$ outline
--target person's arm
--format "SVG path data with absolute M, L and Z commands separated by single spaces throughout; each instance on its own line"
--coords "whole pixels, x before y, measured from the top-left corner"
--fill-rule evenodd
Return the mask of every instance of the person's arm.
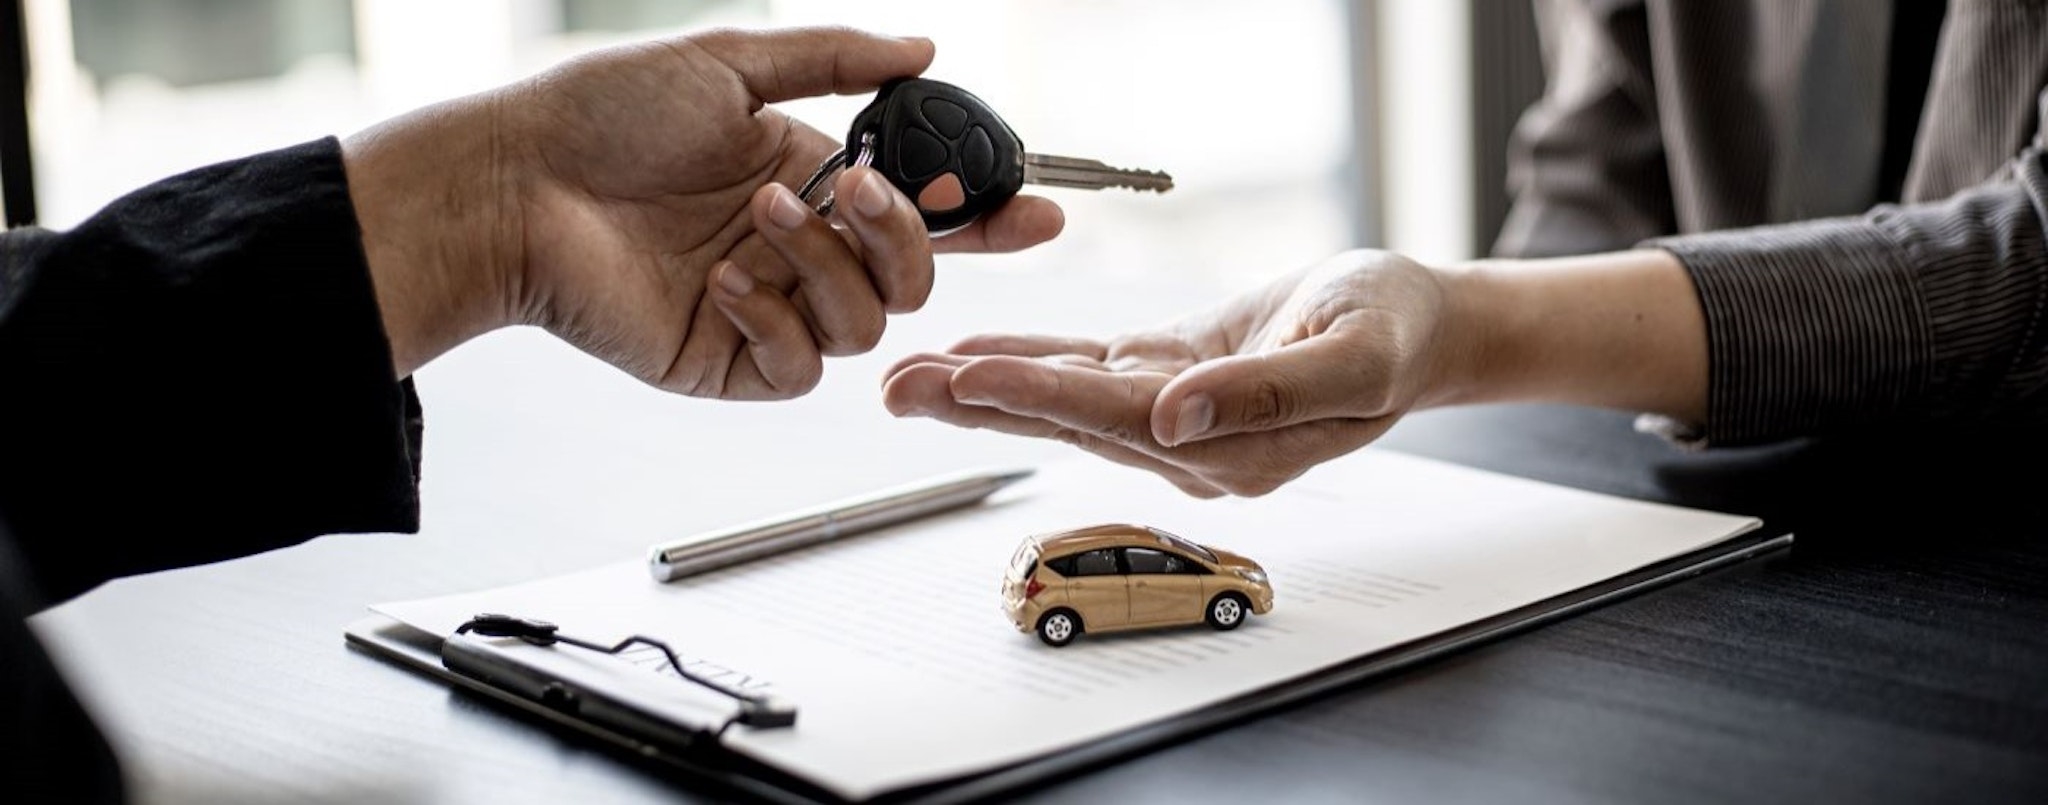
M 33 582 L 47 600 L 61 600 L 116 576 L 251 553 L 335 531 L 407 531 L 417 527 L 418 402 L 396 372 L 366 268 L 338 143 L 330 138 L 177 175 L 124 197 L 70 231 L 14 230 L 0 240 L 6 282 L 0 293 L 0 439 L 0 514 L 14 533 Z
M 342 143 L 364 240 L 401 375 L 480 333 L 510 325 L 539 326 L 655 387 L 687 395 L 734 400 L 786 399 L 806 393 L 821 379 L 824 357 L 863 353 L 877 344 L 889 315 L 917 311 L 932 292 L 935 251 L 1013 251 L 1050 239 L 1063 227 L 1062 212 L 1048 199 L 1020 195 L 963 229 L 932 240 L 913 204 L 870 167 L 846 168 L 830 184 L 839 203 L 828 220 L 794 194 L 842 142 L 784 114 L 775 104 L 812 95 L 870 93 L 886 80 L 920 74 L 934 57 L 934 43 L 831 27 L 765 31 L 717 30 L 594 51 L 523 81 L 420 109 L 350 136 Z
M 329 533 L 415 530 L 421 417 L 410 373 L 471 337 L 508 325 L 539 325 L 663 390 L 724 399 L 780 399 L 805 393 L 819 380 L 823 358 L 871 349 L 890 314 L 918 309 L 931 291 L 935 250 L 1018 250 L 1054 236 L 1063 218 L 1047 199 L 1019 196 L 963 230 L 934 242 L 911 203 L 869 168 L 844 170 L 834 184 L 840 203 L 831 221 L 800 203 L 792 192 L 840 143 L 774 109 L 773 102 L 815 94 L 871 91 L 887 79 L 920 73 L 932 58 L 932 43 L 825 27 L 761 32 L 721 30 L 598 51 L 524 81 L 422 109 L 342 139 L 329 138 L 172 177 L 122 198 L 70 232 L 11 231 L 0 241 L 0 511 L 44 600 L 61 600 L 112 577 L 245 555 Z
M 1437 271 L 1447 299 L 1441 328 L 1447 333 L 1441 370 L 1415 404 L 1418 409 L 1448 405 L 1514 401 L 1544 401 L 1661 414 L 1681 421 L 1700 422 L 1706 413 L 1709 358 L 1701 307 L 1681 263 L 1668 252 L 1651 249 L 1593 255 L 1527 260 L 1482 260 Z
M 1655 413 L 1686 426 L 1670 435 L 1715 445 L 1926 427 L 1964 428 L 2048 420 L 2048 162 L 2038 139 L 2003 175 L 1942 202 L 1879 208 L 1864 216 L 1653 240 L 1649 248 L 1607 255 L 1430 268 L 1384 252 L 1349 252 L 1212 310 L 1162 327 L 1103 341 L 1049 336 L 980 336 L 940 353 L 911 356 L 891 368 L 884 396 L 893 413 L 1070 442 L 1119 462 L 1150 469 L 1195 495 L 1264 494 L 1320 463 L 1372 442 L 1410 410 L 1460 403 L 1545 400 Z
M 1671 252 L 1686 266 L 1704 306 L 1710 370 L 1707 415 L 1691 436 L 1721 446 L 1762 442 L 1804 435 L 2041 419 L 2048 409 L 2048 130 L 2038 130 L 2033 143 L 1998 177 L 1938 202 L 1880 206 L 1863 216 L 1658 239 L 1645 244 Z M 2048 118 L 2048 90 L 2040 95 L 2041 114 Z
M 892 413 L 1069 442 L 1120 463 L 1146 468 L 1198 496 L 1265 494 L 1320 463 L 1374 441 L 1409 411 L 1438 406 L 1512 400 L 1543 400 L 1690 415 L 1704 407 L 1706 377 L 1704 328 L 1685 273 L 1670 255 L 1655 251 L 1431 268 L 1392 253 L 1364 250 L 1341 254 L 1207 312 L 1106 341 L 1055 336 L 993 335 L 971 337 L 945 352 L 909 356 L 890 369 L 883 389 Z

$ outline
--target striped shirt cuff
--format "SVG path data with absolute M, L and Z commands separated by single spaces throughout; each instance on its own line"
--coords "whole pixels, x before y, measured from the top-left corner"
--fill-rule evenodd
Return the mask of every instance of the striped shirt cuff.
M 2048 158 L 2032 149 L 2015 162 L 2006 178 L 1967 190 L 1942 202 L 1880 207 L 1863 216 L 1656 239 L 1644 243 L 1675 254 L 1692 276 L 1705 312 L 1710 363 L 1707 421 L 1698 428 L 1699 442 L 1735 445 L 1898 425 L 1990 426 L 2048 416 L 2048 244 L 2044 244 L 2044 215 L 2048 215 Z
M 1690 273 L 1704 309 L 1709 351 L 1708 416 L 1684 441 L 1721 446 L 1759 443 L 1848 428 L 1894 418 L 1905 412 L 1927 387 L 1935 358 L 1933 329 L 1904 256 L 1884 230 L 1865 219 L 1846 218 L 1655 239 L 1644 244 L 1673 253 Z

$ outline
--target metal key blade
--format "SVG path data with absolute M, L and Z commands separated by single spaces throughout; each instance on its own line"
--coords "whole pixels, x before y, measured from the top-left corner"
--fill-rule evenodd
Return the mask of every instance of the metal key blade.
M 1026 153 L 1024 157 L 1023 182 L 1031 184 L 1096 190 L 1111 187 L 1118 187 L 1143 191 L 1166 192 L 1174 187 L 1171 175 L 1158 171 L 1115 168 L 1097 160 Z

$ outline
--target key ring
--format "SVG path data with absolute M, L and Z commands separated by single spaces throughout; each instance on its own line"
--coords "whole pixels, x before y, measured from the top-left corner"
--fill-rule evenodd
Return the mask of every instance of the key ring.
M 813 204 L 811 197 L 834 171 L 843 167 L 866 167 L 873 163 L 873 134 L 863 134 L 860 139 L 859 153 L 849 162 L 847 150 L 842 148 L 826 158 L 819 167 L 797 192 L 799 199 L 807 205 L 814 206 L 819 215 L 825 216 L 831 213 L 835 205 L 835 194 L 828 192 L 822 201 Z

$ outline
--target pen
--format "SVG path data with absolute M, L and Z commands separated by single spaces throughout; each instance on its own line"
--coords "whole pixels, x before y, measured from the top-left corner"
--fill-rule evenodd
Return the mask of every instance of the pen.
M 846 499 L 780 517 L 753 522 L 652 547 L 649 554 L 649 569 L 655 580 L 665 582 L 868 531 L 977 502 L 1005 487 L 1034 473 L 1030 469 L 948 475 Z

